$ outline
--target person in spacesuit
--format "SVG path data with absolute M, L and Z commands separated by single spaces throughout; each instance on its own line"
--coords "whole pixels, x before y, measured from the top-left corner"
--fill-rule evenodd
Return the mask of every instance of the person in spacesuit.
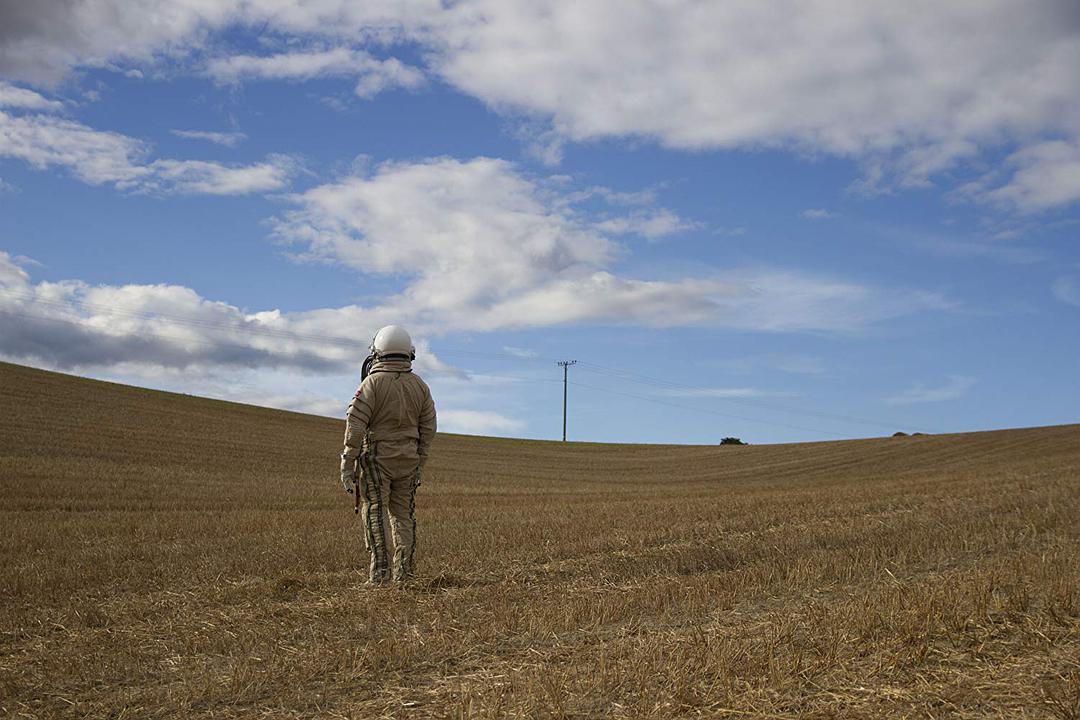
M 362 381 L 348 407 L 343 451 L 341 455 L 341 478 L 347 492 L 357 492 L 365 535 L 365 542 L 370 554 L 369 583 L 380 584 L 391 580 L 403 582 L 412 575 L 416 542 L 415 495 L 436 429 L 436 411 L 430 390 L 424 381 L 411 370 L 416 351 L 408 332 L 400 326 L 390 325 L 379 330 L 370 346 L 371 354 L 365 362 Z

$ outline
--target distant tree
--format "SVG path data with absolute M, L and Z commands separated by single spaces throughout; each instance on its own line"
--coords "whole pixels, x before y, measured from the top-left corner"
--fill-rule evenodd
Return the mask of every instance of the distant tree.
M 902 431 L 897 431 L 891 436 L 894 437 L 906 437 L 909 435 L 908 434 Z
M 747 445 L 741 439 L 734 437 L 726 437 L 721 440 L 720 445 Z

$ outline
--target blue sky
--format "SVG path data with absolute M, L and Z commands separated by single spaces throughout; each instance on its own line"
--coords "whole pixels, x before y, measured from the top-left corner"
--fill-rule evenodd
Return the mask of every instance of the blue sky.
M 709 444 L 731 434 L 756 444 L 884 435 L 895 430 L 941 432 L 1076 422 L 1080 360 L 1080 13 L 1066 0 L 892 4 L 818 0 L 791 12 L 787 3 L 516 2 L 284 3 L 125 3 L 85 0 L 26 4 L 0 13 L 0 358 L 82 375 L 335 416 L 344 410 L 373 330 L 393 321 L 411 328 L 446 431 L 555 439 L 561 431 L 561 358 L 581 361 L 570 370 L 570 437 L 581 440 Z

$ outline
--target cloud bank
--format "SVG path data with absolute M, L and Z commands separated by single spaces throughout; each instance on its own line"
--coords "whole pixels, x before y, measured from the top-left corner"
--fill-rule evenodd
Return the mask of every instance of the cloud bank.
M 344 370 L 356 361 L 356 346 L 350 338 L 314 340 L 303 333 L 304 318 L 291 318 L 278 312 L 248 313 L 226 303 L 207 300 L 188 288 L 172 285 L 91 286 L 77 280 L 36 283 L 8 254 L 0 252 L 0 351 L 9 358 L 32 359 L 60 369 L 128 364 L 181 369 L 200 366 L 285 367 L 323 372 Z
M 571 191 L 552 179 L 529 177 L 507 161 L 481 157 L 466 161 L 441 157 L 413 163 L 386 163 L 370 173 L 319 186 L 293 197 L 297 208 L 282 215 L 275 224 L 275 235 L 300 249 L 300 257 L 340 263 L 361 273 L 387 275 L 405 279 L 405 289 L 372 311 L 383 317 L 403 317 L 422 328 L 484 331 L 572 324 L 640 324 L 657 327 L 712 325 L 767 331 L 853 331 L 875 321 L 922 310 L 948 307 L 941 296 L 904 290 L 881 291 L 853 283 L 791 272 L 762 270 L 718 273 L 710 277 L 658 280 L 624 276 L 614 269 L 629 250 L 601 232 L 611 221 L 599 223 L 575 204 L 594 194 Z
M 1077 201 L 1075 148 L 1080 140 L 1080 95 L 1076 91 L 1076 68 L 1080 66 L 1080 6 L 1073 0 L 914 0 L 904 3 L 850 0 L 691 2 L 532 0 L 465 0 L 446 4 L 433 0 L 363 3 L 338 0 L 300 4 L 256 0 L 210 3 L 186 0 L 167 4 L 113 0 L 45 0 L 6 4 L 0 16 L 0 74 L 32 83 L 55 84 L 75 67 L 171 62 L 227 80 L 357 75 L 357 94 L 366 97 L 391 86 L 415 87 L 429 74 L 498 110 L 549 126 L 542 151 L 554 163 L 562 143 L 615 137 L 645 138 L 667 147 L 690 150 L 774 147 L 853 158 L 865 168 L 862 187 L 923 186 L 990 149 L 1014 148 L 1014 163 L 1002 177 L 980 179 L 973 197 L 1026 211 L 1043 211 Z M 220 53 L 222 31 L 237 26 L 256 28 L 270 41 L 266 55 Z M 400 46 L 420 50 L 425 66 L 416 68 L 392 56 L 377 60 L 369 49 L 393 51 Z M 1064 182 L 1040 181 L 1047 171 Z M 200 69 L 209 47 L 217 54 Z
M 78 280 L 35 283 L 15 260 L 0 252 L 0 311 L 4 352 L 10 357 L 39 359 L 60 368 L 132 363 L 163 367 L 222 366 L 303 369 L 321 373 L 345 371 L 363 355 L 367 340 L 382 325 L 404 322 L 424 340 L 456 331 L 490 331 L 568 325 L 714 326 L 765 332 L 858 332 L 873 323 L 920 311 L 949 309 L 949 303 L 937 294 L 900 288 L 876 288 L 848 281 L 789 271 L 752 269 L 670 280 L 633 277 L 617 269 L 630 250 L 603 233 L 595 215 L 581 208 L 583 198 L 608 197 L 613 206 L 602 215 L 626 210 L 626 198 L 610 191 L 567 188 L 565 179 L 529 176 L 507 161 L 481 157 L 466 161 L 447 158 L 381 165 L 366 175 L 350 176 L 291 196 L 292 207 L 273 221 L 274 234 L 304 259 L 339 263 L 365 276 L 383 275 L 401 279 L 401 290 L 369 306 L 352 305 L 291 313 L 270 310 L 251 312 L 174 285 L 90 286 Z M 256 183 L 238 170 L 226 174 L 199 163 L 160 161 L 143 166 L 131 160 L 125 138 L 92 135 L 110 149 L 70 163 L 90 181 L 111 180 L 121 186 L 156 182 L 205 192 L 238 189 Z M 669 213 L 645 195 L 635 197 L 629 212 Z M 426 367 L 433 372 L 456 372 L 425 352 Z M 153 167 L 153 174 L 130 177 L 131 168 Z

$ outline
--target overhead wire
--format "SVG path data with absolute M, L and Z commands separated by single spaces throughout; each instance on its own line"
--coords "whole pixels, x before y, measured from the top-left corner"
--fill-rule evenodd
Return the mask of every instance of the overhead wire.
M 722 412 L 709 408 L 697 407 L 685 404 L 670 402 L 657 398 L 586 384 L 568 380 L 568 384 L 580 387 L 623 396 L 676 408 L 714 415 L 727 418 L 770 426 L 809 432 L 843 438 L 847 438 L 847 435 L 817 428 L 812 428 L 784 423 L 764 420 Z
M 852 424 L 894 429 L 901 425 L 926 432 L 940 432 L 925 428 L 912 426 L 906 423 L 888 422 L 835 413 L 816 411 L 747 397 L 725 396 L 721 398 L 726 402 L 759 407 L 766 409 Z M 578 365 L 583 370 L 600 375 L 614 377 L 622 380 L 671 390 L 684 391 L 688 393 L 707 393 L 710 389 L 645 375 L 632 371 L 604 366 L 585 361 L 579 361 Z

